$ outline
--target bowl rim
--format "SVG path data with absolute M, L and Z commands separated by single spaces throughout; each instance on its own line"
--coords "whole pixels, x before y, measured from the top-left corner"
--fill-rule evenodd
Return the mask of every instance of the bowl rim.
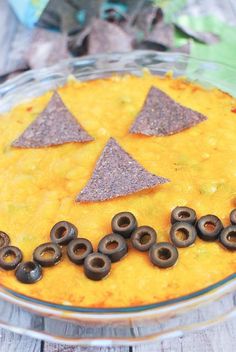
M 84 63 L 86 64 L 92 61 L 105 60 L 105 61 L 121 59 L 122 57 L 129 60 L 146 57 L 144 56 L 150 55 L 166 62 L 176 60 L 186 61 L 192 59 L 200 63 L 205 63 L 214 64 L 230 69 L 236 73 L 236 69 L 235 67 L 221 61 L 215 60 L 210 60 L 198 58 L 188 54 L 179 52 L 159 52 L 152 50 L 135 50 L 131 52 L 118 52 L 103 54 L 88 55 L 80 57 L 76 57 L 63 60 L 56 64 L 46 67 L 38 69 L 33 69 L 20 73 L 16 76 L 9 79 L 0 84 L 0 93 L 5 89 L 7 90 L 8 88 L 17 83 L 25 83 L 25 80 L 34 79 L 38 79 L 42 75 L 46 74 L 50 72 L 54 72 L 59 69 L 62 69 L 71 65 L 75 65 L 78 63 Z
M 151 69 L 156 66 L 166 64 L 174 64 L 178 63 L 187 66 L 190 60 L 192 60 L 200 65 L 206 65 L 208 70 L 212 65 L 216 68 L 224 68 L 230 72 L 236 73 L 236 68 L 222 63 L 198 59 L 186 54 L 178 53 L 167 53 L 144 50 L 139 50 L 127 53 L 123 53 L 101 54 L 69 59 L 63 61 L 53 66 L 41 69 L 31 70 L 12 78 L 0 85 L 0 98 L 2 95 L 2 100 L 10 101 L 14 95 L 16 91 L 28 84 L 38 84 L 52 75 L 53 76 L 66 78 L 70 75 L 73 68 L 79 71 L 76 77 L 85 76 L 91 73 L 112 72 L 111 68 L 107 71 L 105 67 L 97 69 L 93 68 L 97 63 L 101 63 L 109 65 L 120 63 L 122 67 L 128 64 L 134 64 L 134 67 L 128 66 L 127 70 L 121 69 L 121 71 L 115 69 L 114 72 L 123 72 L 127 73 L 134 69 L 141 72 L 144 67 Z M 30 308 L 35 311 L 44 311 L 46 314 L 61 315 L 69 317 L 86 317 L 89 319 L 100 318 L 106 318 L 111 315 L 115 315 L 117 319 L 127 315 L 128 313 L 134 316 L 160 312 L 170 309 L 185 309 L 185 308 L 198 305 L 210 300 L 214 300 L 226 293 L 236 291 L 236 272 L 217 282 L 192 293 L 171 299 L 150 304 L 126 307 L 95 308 L 58 304 L 34 298 L 17 292 L 0 284 L 0 297 L 13 303 Z M 154 64 L 144 62 L 147 57 Z M 161 67 L 160 72 L 168 72 L 165 68 Z M 143 59 L 144 64 L 140 64 Z
M 0 284 L 0 297 L 10 302 L 15 303 L 23 307 L 28 307 L 33 311 L 37 311 L 39 310 L 47 314 L 51 314 L 60 316 L 62 314 L 68 318 L 74 318 L 85 317 L 89 320 L 100 319 L 106 319 L 115 315 L 118 320 L 128 315 L 130 316 L 137 317 L 142 317 L 146 315 L 161 313 L 174 310 L 182 310 L 193 306 L 196 307 L 212 300 L 213 301 L 226 294 L 236 290 L 236 273 L 233 273 L 225 278 L 200 290 L 171 299 L 150 304 L 124 307 L 99 308 L 81 307 L 70 305 L 65 305 L 53 303 L 35 298 L 19 293 Z

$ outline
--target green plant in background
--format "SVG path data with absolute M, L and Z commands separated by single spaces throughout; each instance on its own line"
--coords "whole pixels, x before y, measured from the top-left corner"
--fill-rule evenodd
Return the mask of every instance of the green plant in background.
M 211 61 L 216 61 L 236 68 L 236 26 L 229 25 L 228 23 L 221 20 L 214 16 L 214 11 L 211 12 L 206 1 L 206 12 L 211 13 L 211 15 L 201 16 L 192 16 L 191 11 L 182 11 L 186 14 L 182 15 L 181 12 L 187 4 L 187 0 L 153 0 L 155 6 L 161 7 L 165 15 L 165 21 L 176 25 L 174 36 L 174 43 L 176 47 L 180 47 L 188 43 L 190 44 L 190 55 L 195 58 Z M 229 74 L 229 71 L 222 68 L 222 70 L 203 70 L 204 74 L 200 71 L 203 79 L 224 90 L 234 96 L 236 95 L 235 86 L 236 76 L 233 70 Z M 177 28 L 182 28 L 189 29 L 191 32 L 203 34 L 208 33 L 212 34 L 218 37 L 218 42 L 204 43 L 199 40 L 194 39 Z M 192 72 L 196 70 L 198 64 L 196 60 L 190 61 L 188 72 L 192 79 L 197 78 L 199 77 L 194 77 Z M 226 82 L 227 88 L 225 86 L 224 82 Z
M 193 30 L 205 33 L 205 32 L 209 32 L 213 33 L 219 37 L 219 42 L 209 45 L 208 45 L 192 40 L 190 50 L 190 55 L 195 58 L 222 63 L 234 67 L 236 70 L 236 34 L 235 36 L 236 27 L 228 25 L 227 23 L 221 21 L 217 18 L 213 16 L 196 17 L 186 16 L 180 16 L 176 22 L 190 27 Z M 235 84 L 236 80 L 236 75 L 234 70 L 231 71 L 222 69 L 213 71 L 214 70 L 204 70 L 204 73 L 201 73 L 201 78 L 210 82 L 214 85 L 231 94 L 232 96 L 236 96 Z M 194 77 L 192 73 L 196 68 L 197 63 L 192 60 L 189 65 L 188 71 L 192 79 L 199 77 Z M 181 40 L 181 45 L 183 42 L 184 38 L 176 37 L 176 41 Z
M 215 60 L 221 62 L 228 64 L 232 66 L 236 67 L 236 27 L 231 26 L 226 23 L 219 20 L 213 16 L 196 17 L 188 16 L 180 16 L 175 23 L 179 23 L 189 27 L 194 30 L 201 32 L 210 32 L 215 34 L 219 37 L 219 41 L 217 43 L 210 45 L 205 45 L 194 40 L 192 44 L 191 52 L 194 56 L 203 59 Z

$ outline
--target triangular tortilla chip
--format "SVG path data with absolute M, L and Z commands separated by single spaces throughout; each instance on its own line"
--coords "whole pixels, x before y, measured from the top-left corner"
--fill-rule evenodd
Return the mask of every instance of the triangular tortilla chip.
M 73 115 L 70 113 L 57 92 L 55 92 L 45 109 L 40 114 L 12 144 L 13 147 L 24 148 L 34 148 L 47 147 L 72 142 L 86 142 L 94 140 L 82 127 Z
M 111 138 L 110 139 L 103 150 L 97 162 L 91 178 L 77 197 L 76 201 L 83 202 L 92 202 L 101 201 L 127 195 L 142 190 L 155 187 L 156 185 L 165 183 L 170 181 L 168 179 L 151 174 L 146 170 L 124 150 L 120 146 L 115 139 Z
M 149 91 L 143 106 L 132 126 L 130 129 L 130 133 L 147 135 L 150 136 L 161 136 L 170 135 L 191 127 L 207 119 L 208 118 L 200 113 L 183 106 L 173 100 L 173 99 L 163 92 L 155 87 L 151 87 Z
M 88 53 L 91 54 L 105 53 L 116 52 L 127 52 L 132 50 L 132 36 L 124 31 L 122 28 L 115 24 L 99 19 L 93 19 L 91 27 L 91 31 L 88 40 Z

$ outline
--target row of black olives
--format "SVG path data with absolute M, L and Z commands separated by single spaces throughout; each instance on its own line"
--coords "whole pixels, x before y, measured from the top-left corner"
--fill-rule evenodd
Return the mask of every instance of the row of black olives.
M 69 222 L 63 221 L 56 223 L 50 231 L 50 242 L 39 245 L 33 252 L 33 261 L 23 262 L 23 255 L 20 249 L 10 245 L 10 237 L 5 233 L 0 231 L 0 268 L 7 270 L 15 270 L 16 277 L 20 282 L 28 284 L 34 283 L 40 280 L 43 274 L 43 268 L 53 266 L 60 262 L 62 255 L 62 246 L 67 246 L 67 255 L 70 261 L 78 265 L 83 265 L 85 275 L 92 280 L 100 280 L 108 275 L 111 269 L 111 264 L 120 260 L 128 253 L 128 245 L 126 239 L 130 239 L 133 247 L 142 252 L 150 250 L 149 255 L 153 264 L 163 268 L 173 266 L 177 260 L 178 256 L 177 250 L 171 243 L 156 243 L 157 235 L 155 230 L 148 226 L 138 226 L 135 216 L 129 212 L 123 212 L 114 216 L 111 223 L 112 233 L 103 237 L 98 244 L 97 251 L 95 253 L 91 243 L 88 239 L 79 237 L 77 228 Z
M 70 243 L 77 240 L 78 232 L 77 228 L 72 224 L 66 221 L 61 221 L 54 225 L 50 232 L 51 242 L 45 243 L 38 246 L 33 253 L 33 260 L 31 261 L 23 262 L 23 255 L 21 250 L 17 247 L 10 245 L 10 237 L 4 232 L 0 231 L 0 268 L 7 270 L 15 270 L 16 277 L 21 283 L 31 284 L 40 280 L 43 275 L 43 267 L 50 267 L 59 263 L 62 257 L 62 246 L 68 245 Z
M 231 250 L 236 250 L 236 210 L 233 210 L 230 215 L 230 220 L 232 225 L 224 228 L 220 219 L 214 215 L 207 215 L 202 217 L 197 220 L 196 213 L 193 209 L 186 207 L 176 207 L 171 214 L 171 221 L 170 238 L 172 243 L 166 242 L 162 242 L 156 243 L 157 239 L 157 233 L 152 227 L 146 226 L 139 226 L 135 217 L 131 212 L 123 212 L 116 214 L 111 221 L 112 233 L 102 238 L 98 245 L 97 252 L 94 252 L 91 242 L 85 238 L 78 237 L 78 230 L 74 225 L 66 221 L 61 221 L 54 225 L 50 232 L 51 242 L 45 243 L 37 247 L 33 253 L 33 261 L 22 263 L 23 257 L 22 253 L 19 248 L 10 245 L 10 237 L 5 233 L 0 231 L 0 268 L 7 270 L 16 270 L 15 273 L 18 280 L 24 283 L 34 283 L 42 278 L 42 267 L 51 267 L 58 263 L 62 257 L 62 246 L 67 246 L 67 255 L 70 261 L 78 265 L 83 265 L 85 274 L 89 279 L 96 280 L 100 280 L 108 275 L 111 269 L 111 263 L 118 261 L 126 255 L 128 251 L 128 246 L 126 240 L 129 239 L 133 247 L 142 252 L 149 251 L 149 257 L 152 263 L 161 268 L 167 268 L 173 266 L 176 262 L 178 258 L 178 252 L 177 247 L 187 247 L 191 245 L 195 242 L 197 235 L 203 240 L 208 241 L 219 240 L 224 247 Z
M 170 231 L 170 238 L 173 244 L 177 247 L 187 247 L 191 245 L 195 242 L 197 236 L 205 241 L 214 241 L 218 240 L 226 249 L 231 250 L 236 250 L 236 209 L 232 210 L 229 217 L 230 219 L 231 225 L 224 227 L 221 221 L 217 216 L 210 214 L 200 217 L 198 220 L 194 209 L 187 207 L 176 207 L 171 214 L 171 221 L 172 225 Z

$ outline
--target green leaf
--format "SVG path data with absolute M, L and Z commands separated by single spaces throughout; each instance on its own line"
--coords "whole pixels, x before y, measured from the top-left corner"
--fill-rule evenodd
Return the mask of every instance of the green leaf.
M 196 41 L 192 41 L 190 56 L 196 58 L 209 61 L 216 61 L 235 68 L 235 71 L 223 66 L 219 69 L 219 68 L 214 69 L 213 65 L 209 65 L 209 69 L 207 69 L 207 62 L 204 69 L 196 60 L 190 60 L 190 62 L 187 71 L 187 76 L 192 79 L 198 79 L 200 75 L 201 80 L 206 81 L 222 90 L 227 92 L 233 96 L 236 96 L 236 34 L 235 36 L 236 28 L 227 24 L 219 20 L 213 16 L 198 17 L 182 16 L 176 21 L 179 23 L 190 27 L 191 29 L 202 32 L 212 32 L 220 37 L 220 42 L 210 45 L 203 44 Z

